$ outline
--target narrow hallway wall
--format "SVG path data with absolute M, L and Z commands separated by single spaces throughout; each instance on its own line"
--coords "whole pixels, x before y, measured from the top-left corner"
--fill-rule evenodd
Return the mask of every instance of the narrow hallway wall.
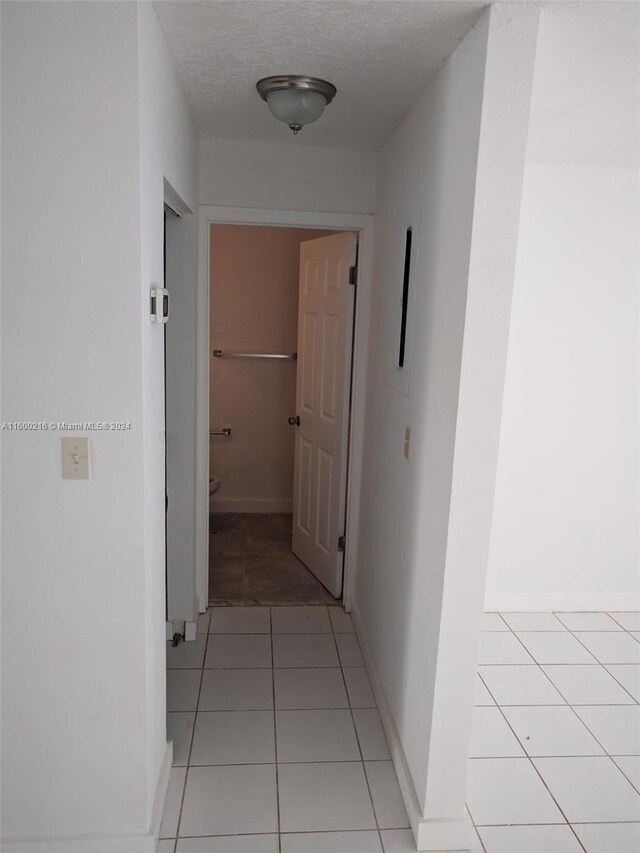
M 135 4 L 2 3 L 2 204 L 12 214 L 3 218 L 3 414 L 8 420 L 131 422 L 131 429 L 90 433 L 93 476 L 89 481 L 62 480 L 59 431 L 53 430 L 3 434 L 2 850 L 11 840 L 146 833 L 147 813 L 147 727 L 143 486 L 139 113 L 137 82 L 137 10 Z M 31 252 L 22 250 L 39 234 Z
M 354 615 L 372 673 L 405 802 L 419 850 L 467 850 L 471 837 L 464 806 L 466 766 L 490 527 L 512 287 L 538 17 L 535 9 L 497 4 L 486 11 L 428 86 L 381 154 L 376 219 L 376 239 L 359 566 Z M 409 302 L 408 358 L 404 369 L 397 366 L 406 228 L 414 233 Z M 407 454 L 406 428 L 412 431 Z
M 187 204 L 195 207 L 195 149 L 189 111 L 176 80 L 151 3 L 2 3 L 2 207 L 12 213 L 3 220 L 2 245 L 3 265 L 3 416 L 10 421 L 123 424 L 124 429 L 81 429 L 91 439 L 91 480 L 62 480 L 60 436 L 79 433 L 59 428 L 3 433 L 2 760 L 2 851 L 44 848 L 81 853 L 111 849 L 153 852 L 170 766 L 165 723 L 164 439 L 162 329 L 149 320 L 149 289 L 163 277 L 163 200 L 165 175 Z

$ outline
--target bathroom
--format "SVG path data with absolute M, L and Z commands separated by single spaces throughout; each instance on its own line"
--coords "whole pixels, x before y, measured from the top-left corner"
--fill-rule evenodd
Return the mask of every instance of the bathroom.
M 355 304 L 352 267 L 357 249 L 355 234 L 321 229 L 216 223 L 210 225 L 209 494 L 209 600 L 217 605 L 284 604 L 323 604 L 340 600 L 344 543 L 351 353 Z

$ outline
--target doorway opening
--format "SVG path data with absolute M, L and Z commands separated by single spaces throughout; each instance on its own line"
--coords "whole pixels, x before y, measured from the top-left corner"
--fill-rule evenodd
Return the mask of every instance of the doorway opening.
M 326 604 L 342 597 L 346 525 L 357 253 L 358 236 L 354 231 L 265 225 L 213 223 L 209 227 L 209 602 L 216 605 L 269 604 Z

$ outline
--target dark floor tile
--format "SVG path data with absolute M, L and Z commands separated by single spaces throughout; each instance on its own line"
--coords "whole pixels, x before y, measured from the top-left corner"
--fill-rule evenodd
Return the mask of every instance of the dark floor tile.
M 247 533 L 247 556 L 263 555 L 266 556 L 285 556 L 291 553 L 291 536 L 286 534 L 282 535 L 274 535 L 267 537 L 259 534 Z
M 209 589 L 209 604 L 221 602 L 237 604 L 238 603 L 244 603 L 243 592 L 242 587 L 221 583 L 216 583 L 215 580 L 210 580 Z
M 245 565 L 246 560 L 244 556 L 221 554 L 211 554 L 209 564 L 209 599 L 218 599 L 222 598 L 236 600 L 242 600 Z
M 262 513 L 251 513 L 244 516 L 244 524 L 246 530 L 263 531 L 266 535 L 270 535 L 274 530 L 283 531 L 291 533 L 292 525 L 292 515 L 283 513 L 272 513 L 268 514 Z
M 323 588 L 310 572 L 292 553 L 288 552 L 280 555 L 249 556 L 246 561 L 244 578 L 243 597 L 247 599 L 262 599 L 277 602 L 291 601 L 296 602 L 311 600 L 321 600 Z
M 289 550 L 276 554 L 254 555 L 246 556 L 245 567 L 245 579 L 256 580 L 285 580 L 290 583 L 297 581 L 303 583 L 310 580 L 316 580 L 300 560 Z
M 224 554 L 240 556 L 245 556 L 251 553 L 251 540 L 245 530 L 228 529 L 217 532 L 209 536 L 209 548 L 210 554 Z
M 210 531 L 225 532 L 231 530 L 241 531 L 245 529 L 246 525 L 246 514 L 234 513 L 211 513 L 209 517 L 210 523 Z
M 261 514 L 252 514 L 247 517 L 246 525 L 247 543 L 249 549 L 248 554 L 277 554 L 291 552 L 291 516 L 280 514 L 267 515 Z
M 214 554 L 210 555 L 209 563 L 210 567 L 221 579 L 230 580 L 240 578 L 244 575 L 247 558 L 241 555 L 237 555 L 222 553 L 224 554 Z
M 280 604 L 291 603 L 306 603 L 311 604 L 319 601 L 323 601 L 321 588 L 317 585 L 310 584 L 302 585 L 298 584 L 274 583 L 272 584 L 248 584 L 244 586 L 242 600 L 246 602 L 251 601 Z
M 215 514 L 210 516 L 212 529 L 216 531 L 210 538 L 210 601 L 232 604 L 242 603 L 307 604 L 334 603 L 334 599 L 291 551 L 291 538 L 292 516 L 288 514 Z

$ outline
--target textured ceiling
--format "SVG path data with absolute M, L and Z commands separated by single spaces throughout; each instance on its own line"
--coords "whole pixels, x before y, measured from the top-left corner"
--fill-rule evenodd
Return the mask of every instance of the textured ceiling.
M 640 7 L 636 3 L 565 3 L 546 7 L 540 29 L 530 125 L 528 160 L 639 167 L 640 162 Z
M 418 2 L 407 0 L 297 0 L 156 0 L 155 8 L 182 85 L 202 134 L 230 138 L 294 142 L 289 130 L 272 117 L 254 89 L 258 78 L 275 74 L 304 74 L 328 79 L 336 85 L 339 93 L 318 122 L 305 127 L 296 139 L 296 143 L 373 150 L 380 147 L 426 84 L 478 19 L 486 2 Z

